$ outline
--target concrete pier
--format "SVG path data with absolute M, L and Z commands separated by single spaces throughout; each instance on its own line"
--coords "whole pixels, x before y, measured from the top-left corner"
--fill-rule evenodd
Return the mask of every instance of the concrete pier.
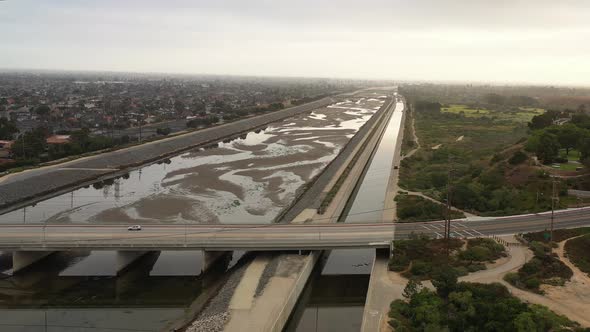
M 44 258 L 54 253 L 53 251 L 16 251 L 12 253 L 13 265 L 13 273 L 19 272 L 23 269 Z
M 127 267 L 140 258 L 151 251 L 118 251 L 117 253 L 116 268 L 117 274 L 124 272 Z
M 203 273 L 205 271 L 213 264 L 219 259 L 231 253 L 231 251 L 202 251 L 203 257 L 203 262 L 202 269 Z

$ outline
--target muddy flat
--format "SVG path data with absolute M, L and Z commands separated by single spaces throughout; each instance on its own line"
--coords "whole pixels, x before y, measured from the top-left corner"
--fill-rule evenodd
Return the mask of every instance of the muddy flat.
M 0 216 L 0 222 L 50 222 L 57 223 L 80 222 L 113 223 L 269 223 L 296 198 L 296 192 L 323 170 L 338 154 L 356 132 L 384 104 L 385 96 L 377 95 L 361 95 L 342 100 L 326 107 L 272 124 L 265 128 L 203 148 L 197 148 L 158 164 L 149 165 L 132 172 L 126 177 L 80 189 L 39 203 L 35 206 Z

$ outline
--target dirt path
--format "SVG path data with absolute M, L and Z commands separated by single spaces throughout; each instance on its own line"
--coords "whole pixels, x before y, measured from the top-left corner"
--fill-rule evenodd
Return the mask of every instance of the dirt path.
M 546 292 L 545 296 L 519 289 L 504 281 L 503 277 L 506 273 L 515 271 L 521 267 L 525 262 L 532 258 L 532 253 L 526 247 L 509 247 L 510 259 L 504 263 L 488 270 L 480 271 L 461 278 L 459 279 L 463 281 L 489 283 L 494 282 L 499 282 L 508 288 L 511 294 L 526 302 L 542 305 L 557 313 L 565 316 L 572 320 L 576 321 L 586 327 L 590 326 L 590 279 L 584 275 L 563 256 L 563 250 L 564 242 L 559 243 L 559 247 L 556 251 L 561 260 L 574 271 L 578 270 L 578 273 L 574 272 L 574 278 L 563 287 L 555 286 L 542 287 Z
M 409 191 L 401 189 L 406 192 L 407 192 L 408 195 L 412 195 L 419 196 L 425 199 L 438 204 L 444 205 L 445 204 L 424 194 L 420 192 Z M 476 217 L 478 216 L 473 214 L 457 208 L 452 206 L 452 210 L 463 213 L 467 217 Z
M 411 150 L 406 154 L 401 157 L 401 160 L 411 157 L 414 154 L 421 148 L 419 141 L 419 139 L 416 133 L 415 126 L 415 118 L 413 114 L 412 113 L 411 130 L 412 136 L 416 146 L 415 148 Z
M 565 244 L 569 241 L 585 235 L 580 235 L 566 240 L 558 243 L 558 247 L 555 252 L 563 263 L 569 267 L 573 271 L 573 275 L 572 280 L 576 280 L 590 285 L 590 277 L 585 273 L 578 269 L 569 259 L 565 254 Z
M 518 270 L 526 261 L 532 257 L 532 253 L 525 247 L 521 246 L 510 246 L 508 249 L 508 255 L 507 259 L 500 260 L 496 263 L 488 267 L 488 269 L 476 272 L 460 278 L 460 281 L 486 283 L 499 282 L 503 282 L 503 278 L 505 274 Z
M 555 286 L 550 286 L 542 288 L 546 291 L 545 297 L 552 301 L 556 302 L 560 306 L 562 311 L 566 311 L 575 314 L 578 318 L 571 317 L 585 326 L 590 326 L 590 278 L 573 264 L 566 256 L 564 250 L 565 243 L 575 238 L 575 237 L 559 243 L 555 251 L 561 261 L 573 271 L 573 276 L 563 287 Z

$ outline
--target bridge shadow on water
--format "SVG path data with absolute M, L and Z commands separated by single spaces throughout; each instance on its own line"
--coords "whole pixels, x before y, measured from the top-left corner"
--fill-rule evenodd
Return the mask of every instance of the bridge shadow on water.
M 306 331 L 321 332 L 335 331 L 342 332 L 358 332 L 360 329 L 374 255 L 374 250 L 368 249 L 361 249 L 357 250 L 335 250 L 325 253 L 313 272 L 284 330 L 288 332 L 302 332 Z
M 203 302 L 202 297 L 207 295 L 207 290 L 218 284 L 230 264 L 231 257 L 224 257 L 211 266 L 206 272 L 192 275 L 153 275 L 156 264 L 161 257 L 159 251 L 146 254 L 117 275 L 62 275 L 62 273 L 90 256 L 90 252 L 61 252 L 49 256 L 28 268 L 12 275 L 10 269 L 11 262 L 4 255 L 0 255 L 0 269 L 5 270 L 0 276 L 0 331 L 16 332 L 59 331 L 158 331 L 196 310 L 195 303 Z M 178 257 L 178 255 L 168 255 L 168 259 Z

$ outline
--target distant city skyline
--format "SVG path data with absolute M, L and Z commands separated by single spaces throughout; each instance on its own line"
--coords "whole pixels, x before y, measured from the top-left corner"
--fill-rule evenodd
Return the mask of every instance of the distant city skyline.
M 590 3 L 580 0 L 550 1 L 546 0 L 486 1 L 451 0 L 447 1 L 424 0 L 310 1 L 285 2 L 262 0 L 245 1 L 233 0 L 205 1 L 172 0 L 168 1 L 137 0 L 123 1 L 108 0 L 92 1 L 57 0 L 46 2 L 27 0 L 0 1 L 0 68 L 9 70 L 32 69 L 269 76 L 317 77 L 433 81 L 460 81 L 590 86 Z

